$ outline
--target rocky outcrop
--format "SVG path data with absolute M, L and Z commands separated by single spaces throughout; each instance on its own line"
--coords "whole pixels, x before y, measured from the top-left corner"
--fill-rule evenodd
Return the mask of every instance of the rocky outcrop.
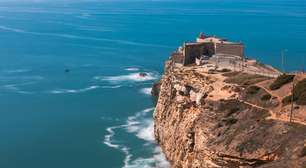
M 165 71 L 161 81 L 159 96 L 154 116 L 155 125 L 154 132 L 156 140 L 160 145 L 166 157 L 174 168 L 213 168 L 217 167 L 232 168 L 246 168 L 253 167 L 270 168 L 275 167 L 279 168 L 283 167 L 302 168 L 306 168 L 306 126 L 302 124 L 292 123 L 279 120 L 271 119 L 270 104 L 277 104 L 276 99 L 266 100 L 256 100 L 248 95 L 246 95 L 248 86 L 225 82 L 228 77 L 220 72 L 208 73 L 199 67 L 177 67 L 171 61 L 167 61 L 165 67 Z M 257 94 L 261 96 L 268 94 L 260 89 Z M 264 103 L 260 101 L 272 101 Z
M 159 96 L 160 91 L 161 83 L 162 82 L 158 81 L 154 83 L 152 87 L 151 94 L 152 96 L 158 98 Z

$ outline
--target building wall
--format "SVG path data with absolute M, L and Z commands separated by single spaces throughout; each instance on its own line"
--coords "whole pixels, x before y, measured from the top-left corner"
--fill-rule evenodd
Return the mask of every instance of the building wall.
M 192 64 L 195 63 L 196 59 L 203 55 L 206 55 L 211 56 L 215 53 L 214 50 L 214 44 L 212 43 L 194 43 L 190 44 L 186 44 L 184 47 L 184 65 Z
M 243 44 L 237 44 L 221 43 L 217 43 L 216 46 L 216 54 L 225 54 L 234 55 L 242 57 L 244 57 L 244 48 Z
M 195 59 L 201 55 L 203 48 L 203 46 L 198 44 L 186 44 L 184 47 L 184 65 L 192 64 L 195 63 Z
M 214 43 L 203 43 L 203 48 L 204 46 L 203 50 L 204 48 L 202 55 L 211 56 L 215 54 L 215 50 Z

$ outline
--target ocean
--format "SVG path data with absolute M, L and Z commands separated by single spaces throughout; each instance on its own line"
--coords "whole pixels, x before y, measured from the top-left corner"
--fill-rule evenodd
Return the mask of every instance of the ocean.
M 148 168 L 152 167 L 165 168 L 169 166 L 160 149 L 154 142 L 152 116 L 156 101 L 150 95 L 151 84 L 162 76 L 164 62 L 175 49 L 184 42 L 194 40 L 200 32 L 227 38 L 233 41 L 242 41 L 246 47 L 246 55 L 251 58 L 255 58 L 262 62 L 281 68 L 281 50 L 285 51 L 285 62 L 284 67 L 286 71 L 294 71 L 306 69 L 306 0 L 263 0 L 247 1 L 241 0 L 161 1 L 90 1 L 12 0 L 0 0 L 0 157 L 0 168 L 63 168 Z M 138 76 L 141 71 L 149 74 L 143 78 Z

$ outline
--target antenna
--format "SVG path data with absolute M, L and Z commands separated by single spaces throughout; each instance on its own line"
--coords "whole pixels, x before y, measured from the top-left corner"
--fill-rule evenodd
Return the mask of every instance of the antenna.
M 283 73 L 285 73 L 285 52 L 289 50 L 285 49 L 282 49 L 281 52 L 281 62 L 282 66 L 281 64 L 282 68 Z
M 281 53 L 281 64 L 282 68 L 281 66 L 283 73 L 285 72 L 284 65 L 284 50 L 282 48 Z

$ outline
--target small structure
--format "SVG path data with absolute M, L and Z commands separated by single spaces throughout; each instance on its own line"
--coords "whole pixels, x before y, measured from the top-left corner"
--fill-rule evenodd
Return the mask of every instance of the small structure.
M 182 47 L 179 48 L 176 52 L 172 54 L 172 58 L 175 63 L 180 63 L 184 65 L 188 65 L 196 63 L 199 65 L 206 59 L 216 54 L 221 55 L 237 56 L 242 59 L 243 57 L 244 59 L 244 46 L 242 43 L 232 42 L 227 41 L 226 39 L 218 38 L 215 36 L 207 36 L 203 33 L 200 33 L 199 37 L 197 38 L 196 42 L 190 42 L 184 43 Z

